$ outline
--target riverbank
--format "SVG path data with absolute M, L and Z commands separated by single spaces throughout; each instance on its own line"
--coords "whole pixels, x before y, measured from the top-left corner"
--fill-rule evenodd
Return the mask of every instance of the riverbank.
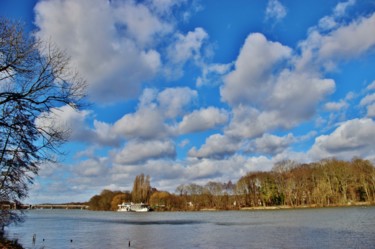
M 294 209 L 306 209 L 333 208 L 347 207 L 366 206 L 375 206 L 375 202 L 352 202 L 350 203 L 345 204 L 341 204 L 325 205 L 326 206 L 318 205 L 306 205 L 292 206 L 288 205 L 272 206 L 263 206 L 243 207 L 232 209 L 223 210 L 219 209 L 211 208 L 205 208 L 197 210 L 188 210 L 191 211 L 198 211 L 196 212 L 203 211 L 233 211 L 238 210 L 236 211 L 257 210 L 273 210 Z
M 9 240 L 6 238 L 5 238 L 3 234 L 0 234 L 0 249 L 24 249 L 18 242 L 17 240 Z
M 295 209 L 314 208 L 330 208 L 345 207 L 364 206 L 375 206 L 375 203 L 371 202 L 352 202 L 350 203 L 344 204 L 324 205 L 326 206 L 314 205 L 309 205 L 291 206 L 287 205 L 277 206 L 269 206 L 249 207 L 243 207 L 238 210 L 269 210 L 288 209 Z

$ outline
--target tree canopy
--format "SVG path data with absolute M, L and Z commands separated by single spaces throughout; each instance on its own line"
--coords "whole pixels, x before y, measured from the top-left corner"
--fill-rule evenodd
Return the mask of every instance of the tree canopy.
M 156 210 L 193 210 L 212 209 L 221 210 L 275 206 L 284 206 L 295 207 L 306 206 L 310 207 L 319 206 L 342 206 L 358 203 L 375 203 L 375 167 L 370 161 L 355 158 L 351 161 L 345 161 L 334 159 L 329 159 L 307 164 L 300 164 L 289 160 L 280 162 L 275 165 L 272 171 L 262 172 L 250 172 L 240 178 L 235 184 L 230 181 L 225 183 L 211 181 L 203 185 L 192 183 L 179 185 L 176 189 L 175 194 L 164 191 L 152 190 L 146 199 L 141 199 Z M 134 199 L 133 195 L 141 193 L 142 182 L 147 183 L 145 189 L 149 189 L 149 182 L 143 174 L 135 178 L 132 196 L 127 195 L 127 200 L 141 200 L 139 196 Z M 111 201 L 119 205 L 119 200 L 123 194 L 118 194 Z M 117 206 L 112 205 L 112 210 L 116 210 Z M 99 197 L 95 196 L 92 200 Z
M 86 84 L 70 66 L 68 56 L 51 43 L 38 40 L 31 36 L 27 36 L 21 24 L 7 19 L 1 18 L 0 23 L 0 202 L 18 203 L 28 195 L 28 185 L 33 182 L 33 178 L 38 172 L 41 164 L 53 161 L 60 145 L 65 142 L 69 133 L 69 129 L 55 123 L 50 114 L 54 110 L 66 105 L 76 109 L 81 107 L 85 92 Z M 3 224 L 6 223 L 6 217 L 10 217 L 8 211 L 2 209 Z

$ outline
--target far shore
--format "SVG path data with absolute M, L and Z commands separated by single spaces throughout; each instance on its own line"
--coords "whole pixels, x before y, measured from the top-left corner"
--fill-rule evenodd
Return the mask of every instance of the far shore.
M 337 205 L 338 204 L 325 206 L 315 205 L 311 205 L 291 206 L 287 205 L 275 206 L 266 206 L 246 207 L 242 207 L 238 209 L 220 210 L 221 209 L 210 208 L 206 208 L 195 211 L 235 211 L 260 210 L 276 210 L 297 209 L 307 209 L 312 208 L 310 209 L 317 208 L 324 208 L 345 207 L 366 206 L 375 206 L 375 203 L 369 202 L 354 202 L 352 203 L 345 204 Z
M 203 211 L 201 212 L 218 211 L 234 211 L 269 210 L 276 210 L 299 209 L 307 209 L 312 208 L 310 209 L 318 208 L 316 209 L 323 208 L 344 207 L 367 206 L 375 206 L 375 202 L 350 202 L 352 203 L 343 204 L 323 205 L 325 206 L 319 205 L 306 205 L 292 206 L 288 205 L 272 206 L 263 206 L 241 207 L 235 207 L 226 209 L 206 208 L 197 209 L 191 208 L 183 210 L 179 210 L 175 209 L 169 210 L 153 209 L 152 212 L 183 212 L 187 211 L 198 212 Z M 76 208 L 68 207 L 61 204 L 48 204 L 52 208 L 45 208 L 48 209 L 65 209 L 69 210 L 74 209 L 78 209 Z M 90 210 L 87 205 L 86 208 L 81 209 L 92 211 L 97 211 L 95 210 Z M 46 206 L 47 204 L 42 204 Z M 34 206 L 39 206 L 38 204 Z M 111 211 L 116 211 L 115 209 Z

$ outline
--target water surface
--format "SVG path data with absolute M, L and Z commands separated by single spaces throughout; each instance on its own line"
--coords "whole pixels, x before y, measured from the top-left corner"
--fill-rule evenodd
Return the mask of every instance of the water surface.
M 7 228 L 8 237 L 17 238 L 27 248 L 37 249 L 42 248 L 48 249 L 71 248 L 89 249 L 94 248 L 129 248 L 129 240 L 131 248 L 255 248 L 351 248 L 375 248 L 375 207 L 352 207 L 344 208 L 303 209 L 285 210 L 250 211 L 200 212 L 163 212 L 137 213 L 99 212 L 76 210 L 34 210 L 28 211 L 26 221 L 22 224 Z M 32 241 L 33 234 L 36 234 L 36 243 Z

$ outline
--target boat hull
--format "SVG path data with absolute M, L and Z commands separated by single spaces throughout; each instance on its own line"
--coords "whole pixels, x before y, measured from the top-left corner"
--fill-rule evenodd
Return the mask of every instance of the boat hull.
M 117 206 L 119 206 L 119 207 L 117 211 L 120 212 L 148 212 L 150 211 L 150 207 L 146 204 L 140 203 L 134 204 L 136 203 L 123 203 Z

